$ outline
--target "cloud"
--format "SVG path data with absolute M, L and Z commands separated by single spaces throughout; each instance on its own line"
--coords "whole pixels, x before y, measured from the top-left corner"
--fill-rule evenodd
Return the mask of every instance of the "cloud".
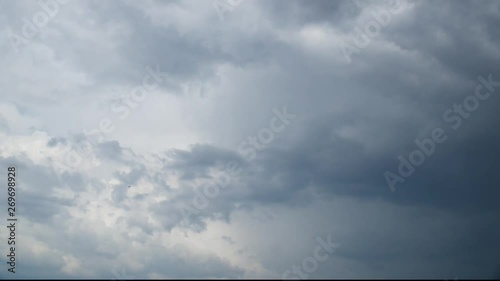
M 243 1 L 220 20 L 211 2 L 177 1 L 112 2 L 72 1 L 60 8 L 56 16 L 16 54 L 12 48 L 8 32 L 23 33 L 23 18 L 42 9 L 34 1 L 2 2 L 0 38 L 3 67 L 0 76 L 4 101 L 0 102 L 0 167 L 16 166 L 18 213 L 22 226 L 18 228 L 20 266 L 17 278 L 116 278 L 116 274 L 145 278 L 281 278 L 284 271 L 301 262 L 316 248 L 315 238 L 330 234 L 341 247 L 308 278 L 489 278 L 497 272 L 498 227 L 497 180 L 499 87 L 469 116 L 461 118 L 463 124 L 455 131 L 442 114 L 476 92 L 479 76 L 500 80 L 498 17 L 500 4 L 494 1 L 403 1 L 407 8 L 392 17 L 389 23 L 347 64 L 340 43 L 359 39 L 356 30 L 374 19 L 374 13 L 395 4 L 391 1 L 345 1 Z M 446 132 L 449 139 L 392 193 L 383 177 L 384 171 L 397 169 L 399 155 L 406 157 L 417 148 L 415 140 L 429 138 L 433 129 L 440 127 Z M 239 146 L 270 126 L 274 108 L 284 108 L 296 117 L 249 160 Z M 208 186 L 214 188 L 230 162 L 242 168 L 200 209 L 186 218 L 183 208 L 200 199 Z M 132 88 L 143 84 L 148 65 L 165 79 L 141 103 L 129 104 Z M 90 133 L 106 117 L 116 128 L 100 138 Z M 129 112 L 125 118 L 113 108 L 124 105 Z

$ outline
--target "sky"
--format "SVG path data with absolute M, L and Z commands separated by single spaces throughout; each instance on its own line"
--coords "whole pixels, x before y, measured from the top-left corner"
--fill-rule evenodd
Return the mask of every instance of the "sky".
M 500 278 L 499 165 L 500 47 L 500 1 L 324 0 L 104 1 L 55 0 L 5 1 L 0 1 L 0 165 L 3 190 L 0 203 L 2 266 L 0 278 L 100 278 L 119 280 L 139 278 L 255 278 L 297 279 L 332 278 L 435 278 L 446 280 L 473 278 Z M 8 167 L 15 167 L 16 194 L 15 265 L 9 265 L 7 195 Z

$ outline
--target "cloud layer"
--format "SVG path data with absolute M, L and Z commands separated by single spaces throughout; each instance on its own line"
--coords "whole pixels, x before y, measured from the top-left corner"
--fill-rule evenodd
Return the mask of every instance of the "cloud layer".
M 61 1 L 1 1 L 0 32 L 2 67 L 0 80 L 3 96 L 0 106 L 0 168 L 15 165 L 18 171 L 18 261 L 16 278 L 271 278 L 282 278 L 286 271 L 298 266 L 288 278 L 498 278 L 499 223 L 498 182 L 500 79 L 500 4 L 496 1 L 220 1 Z M 431 138 L 434 129 L 441 128 L 448 138 L 392 190 L 383 174 L 388 171 L 400 176 L 398 155 L 408 160 L 420 141 Z M 314 256 L 319 240 L 329 237 L 340 246 L 312 270 L 305 261 Z M 478 93 L 490 96 L 473 104 Z M 221 12 L 214 5 L 233 5 Z M 346 58 L 345 46 L 356 47 Z M 6 270 L 0 276 L 12 278 Z

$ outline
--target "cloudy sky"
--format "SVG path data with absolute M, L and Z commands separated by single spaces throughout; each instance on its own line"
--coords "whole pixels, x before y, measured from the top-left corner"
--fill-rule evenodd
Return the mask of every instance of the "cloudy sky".
M 499 165 L 500 47 L 500 1 L 298 1 L 230 0 L 200 1 L 89 1 L 67 0 L 15 1 L 0 1 L 0 91 L 0 163 L 2 187 L 7 185 L 7 167 L 15 165 L 17 187 L 16 274 L 8 273 L 6 227 L 1 234 L 2 264 L 1 278 L 263 278 L 433 278 L 448 279 L 500 277 Z M 5 190 L 0 201 L 2 225 L 7 225 L 7 199 Z

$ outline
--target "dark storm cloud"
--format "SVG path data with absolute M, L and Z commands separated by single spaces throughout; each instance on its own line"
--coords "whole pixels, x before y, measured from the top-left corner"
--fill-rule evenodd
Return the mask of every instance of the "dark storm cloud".
M 384 34 L 386 38 L 406 50 L 417 52 L 424 56 L 426 60 L 435 60 L 448 71 L 457 75 L 462 79 L 472 80 L 480 73 L 500 73 L 498 64 L 500 57 L 495 49 L 499 42 L 498 31 L 491 28 L 492 24 L 498 21 L 498 17 L 493 16 L 500 10 L 498 3 L 486 1 L 457 1 L 453 3 L 446 1 L 431 1 L 427 3 L 416 1 L 415 15 L 404 19 L 400 25 L 390 26 Z M 403 32 L 411 28 L 412 32 Z
M 187 37 L 176 25 L 162 26 L 153 23 L 151 18 L 142 11 L 126 2 L 99 3 L 90 1 L 83 5 L 77 3 L 81 10 L 93 13 L 92 20 L 82 20 L 79 27 L 88 31 L 100 29 L 107 35 L 96 37 L 85 37 L 77 35 L 70 27 L 58 22 L 56 17 L 46 28 L 58 28 L 57 36 L 52 34 L 44 42 L 56 50 L 60 58 L 65 61 L 70 61 L 79 69 L 91 77 L 96 90 L 110 83 L 129 84 L 140 84 L 140 80 L 145 74 L 145 66 L 159 66 L 159 73 L 165 79 L 158 85 L 172 93 L 181 93 L 180 84 L 190 80 L 215 78 L 215 68 L 218 64 L 227 63 L 244 66 L 250 63 L 257 63 L 272 59 L 284 46 L 276 40 L 273 35 L 267 32 L 254 33 L 250 36 L 241 28 L 232 28 L 218 21 L 214 13 L 213 23 L 205 25 L 202 29 L 191 31 Z M 60 14 L 81 17 L 69 7 L 61 7 Z M 162 3 L 154 2 L 154 5 L 158 5 L 163 9 L 176 7 L 175 2 Z M 97 45 L 96 48 L 87 48 L 88 44 Z M 22 22 L 15 26 L 22 28 Z M 43 40 L 37 37 L 33 40 Z
M 57 39 L 60 43 L 53 46 L 65 60 L 73 60 L 76 65 L 94 78 L 99 87 L 111 82 L 122 83 L 138 82 L 131 84 L 140 84 L 140 80 L 145 74 L 145 67 L 150 66 L 154 69 L 157 65 L 161 66 L 159 72 L 165 79 L 159 86 L 175 92 L 180 92 L 179 83 L 189 79 L 213 77 L 213 64 L 234 60 L 230 54 L 224 53 L 221 42 L 213 44 L 205 31 L 185 36 L 174 26 L 170 27 L 162 27 L 152 24 L 151 19 L 140 10 L 124 2 L 111 2 L 103 4 L 96 2 L 89 2 L 81 8 L 93 12 L 92 21 L 83 21 L 80 27 L 89 30 L 100 27 L 114 37 L 88 38 L 79 36 L 63 24 L 57 25 L 59 32 Z M 102 49 L 85 47 L 86 44 L 95 44 L 102 45 Z M 169 5 L 175 6 L 175 2 L 168 3 L 154 3 L 164 8 Z M 70 10 L 66 13 L 74 12 Z
M 500 194 L 496 187 L 499 152 L 497 148 L 499 116 L 496 109 L 500 100 L 495 95 L 483 104 L 457 132 L 450 129 L 450 124 L 443 121 L 443 113 L 455 103 L 461 103 L 465 97 L 474 93 L 478 76 L 486 77 L 491 73 L 495 81 L 499 81 L 497 34 L 488 23 L 495 21 L 490 5 L 497 6 L 490 2 L 449 2 L 416 2 L 414 10 L 401 19 L 400 24 L 390 25 L 380 37 L 413 54 L 385 52 L 376 55 L 368 46 L 351 67 L 343 69 L 351 82 L 357 84 L 358 90 L 349 94 L 368 99 L 374 103 L 358 101 L 352 103 L 352 110 L 341 114 L 317 114 L 317 118 L 310 118 L 292 144 L 283 148 L 281 143 L 270 147 L 244 170 L 237 182 L 210 201 L 210 205 L 201 215 L 209 217 L 234 211 L 238 207 L 225 202 L 237 202 L 244 206 L 274 203 L 291 205 L 296 194 L 311 186 L 323 195 L 333 194 L 368 199 L 379 199 L 405 206 L 430 207 L 447 211 L 463 217 L 478 216 L 477 231 L 462 229 L 460 239 L 441 242 L 441 250 L 448 248 L 443 252 L 434 252 L 423 248 L 419 255 L 444 259 L 449 255 L 458 257 L 452 261 L 460 265 L 460 256 L 467 252 L 481 260 L 474 263 L 476 274 L 487 275 L 494 255 L 488 248 L 499 248 L 493 238 L 499 230 L 498 224 L 490 225 L 489 212 L 499 213 L 496 200 Z M 404 183 L 391 193 L 383 176 L 384 170 L 397 168 L 399 153 L 406 156 L 416 148 L 414 140 L 429 137 L 432 129 L 442 127 L 448 135 L 447 143 L 436 146 L 436 152 Z M 358 254 L 344 254 L 351 258 L 372 260 L 381 258 L 394 259 L 410 252 L 414 254 L 416 249 L 408 249 L 398 254 L 387 250 L 396 242 L 392 241 L 373 249 L 372 255 L 362 251 Z M 315 8 L 312 3 L 310 9 L 292 13 L 294 3 L 280 10 L 276 16 L 286 18 L 301 12 L 305 14 L 301 19 L 307 21 L 307 13 Z M 337 132 L 347 124 L 360 130 L 362 138 L 356 141 Z M 296 89 L 293 93 L 294 102 L 303 101 L 315 93 L 304 87 L 303 91 Z M 367 148 L 372 140 L 384 140 L 387 144 L 374 151 Z M 300 83 L 314 84 L 315 76 L 296 77 Z M 294 105 L 298 112 L 304 112 L 314 101 Z M 306 192 L 300 202 L 306 205 L 308 201 Z M 202 154 L 198 151 L 191 151 L 191 158 L 198 158 L 193 154 Z M 321 102 L 333 98 L 323 94 Z M 294 61 L 290 66 L 302 66 L 301 62 Z M 485 243 L 479 243 L 477 236 L 483 236 Z M 357 247 L 347 247 L 348 253 Z M 360 239 L 366 239 L 365 235 L 359 234 Z M 293 67 L 287 69 L 291 74 Z M 316 78 L 319 83 L 326 83 Z
M 80 212 L 90 217 L 112 214 L 105 221 L 113 226 L 125 225 L 130 233 L 116 231 L 110 244 L 113 251 L 96 250 L 107 235 L 77 228 L 65 236 L 62 250 L 73 253 L 93 267 L 88 257 L 112 258 L 118 256 L 122 237 L 149 245 L 145 266 L 135 270 L 135 276 L 147 278 L 153 272 L 175 278 L 238 278 L 250 273 L 217 256 L 193 255 L 183 247 L 167 249 L 152 241 L 162 230 L 186 229 L 202 234 L 211 221 L 221 221 L 231 226 L 236 212 L 272 206 L 287 210 L 306 209 L 318 202 L 330 202 L 335 198 L 347 198 L 356 203 L 340 217 L 350 222 L 338 227 L 337 238 L 342 244 L 337 257 L 357 264 L 338 273 L 333 257 L 314 277 L 367 277 L 367 271 L 383 277 L 448 277 L 456 274 L 462 277 L 491 277 L 498 267 L 499 234 L 498 175 L 500 154 L 498 125 L 499 87 L 455 132 L 443 118 L 444 112 L 474 93 L 480 76 L 500 81 L 499 23 L 500 5 L 494 1 L 412 1 L 411 8 L 401 13 L 348 64 L 339 61 L 340 47 L 324 54 L 309 46 L 324 47 L 321 42 L 336 42 L 341 33 L 349 34 L 365 12 L 355 1 L 263 1 L 239 6 L 221 23 L 216 14 L 185 24 L 196 26 L 183 30 L 180 23 L 161 21 L 130 3 L 93 1 L 62 12 L 79 19 L 80 34 L 72 26 L 56 19 L 47 29 L 47 35 L 33 40 L 51 45 L 57 59 L 71 64 L 94 79 L 87 90 L 110 85 L 139 84 L 146 65 L 156 66 L 170 77 L 162 86 L 178 94 L 183 82 L 193 79 L 211 80 L 222 63 L 229 68 L 229 79 L 215 91 L 232 90 L 232 94 L 217 93 L 205 128 L 214 139 L 236 144 L 233 149 L 212 144 L 198 143 L 187 149 L 173 149 L 153 156 L 157 168 L 151 168 L 145 159 L 115 140 L 97 144 L 90 155 L 100 162 L 100 174 L 86 175 L 83 167 L 63 173 L 59 183 L 50 168 L 37 164 L 25 155 L 0 160 L 3 166 L 17 164 L 27 189 L 21 200 L 32 207 L 23 214 L 34 221 L 49 222 L 56 215 L 67 216 L 74 200 L 49 196 L 61 185 L 79 193 L 88 203 Z M 428 138 L 435 127 L 443 128 L 449 138 L 403 183 L 398 183 L 395 192 L 391 192 L 384 177 L 384 171 L 397 172 L 399 155 L 406 157 L 417 148 L 413 140 Z M 249 162 L 235 147 L 268 123 L 271 109 L 285 105 L 299 117 Z M 183 209 L 201 195 L 205 186 L 233 160 L 243 168 L 204 208 L 186 218 Z M 289 266 L 279 256 L 286 252 L 277 247 L 257 255 L 263 267 L 274 273 Z M 84 197 L 86 189 L 108 191 L 114 207 L 97 214 L 89 199 Z M 324 217 L 330 229 L 337 229 L 337 210 L 332 206 L 310 220 L 292 220 L 296 230 L 310 229 L 309 225 Z M 339 33 L 325 33 L 331 37 L 318 42 L 305 42 L 298 34 L 307 33 L 306 26 L 327 27 Z M 52 136 L 46 143 L 47 148 L 56 149 L 78 141 Z M 177 8 L 182 2 L 153 2 L 147 3 L 158 10 Z M 18 20 L 17 5 L 1 21 Z M 260 16 L 248 25 L 239 22 L 246 14 Z M 234 245 L 233 236 L 222 235 L 228 246 Z M 32 270 L 41 270 L 42 262 L 32 261 Z M 260 233 L 271 241 L 275 238 L 263 228 Z M 1 118 L 0 127 L 14 128 Z M 103 265 L 99 270 L 100 276 L 110 271 Z M 234 238 L 243 248 L 245 240 Z M 111 188 L 106 181 L 115 180 Z
M 391 103 L 363 104 L 356 101 L 356 110 L 342 115 L 321 115 L 320 124 L 326 124 L 316 131 L 303 130 L 304 138 L 302 143 L 274 157 L 269 157 L 268 162 L 258 162 L 260 166 L 267 167 L 274 165 L 275 173 L 290 171 L 290 166 L 303 167 L 300 171 L 314 176 L 315 182 L 334 193 L 358 196 L 383 196 L 386 191 L 382 173 L 388 167 L 397 166 L 396 157 L 401 153 L 409 153 L 416 147 L 412 141 L 430 134 L 431 130 L 425 131 L 423 136 L 416 135 L 430 124 L 447 129 L 450 139 L 443 147 L 438 147 L 438 153 L 429 159 L 403 189 L 418 193 L 403 197 L 402 201 L 413 200 L 421 204 L 430 204 L 445 208 L 447 202 L 459 209 L 466 201 L 479 208 L 483 200 L 488 205 L 488 194 L 494 191 L 487 186 L 497 180 L 495 176 L 485 172 L 476 191 L 469 191 L 473 197 L 458 191 L 460 185 L 465 186 L 474 180 L 465 178 L 462 156 L 465 152 L 460 144 L 466 140 L 469 147 L 484 147 L 475 135 L 480 133 L 482 138 L 492 143 L 498 134 L 495 128 L 499 119 L 494 106 L 500 101 L 492 96 L 470 119 L 471 125 L 464 125 L 458 135 L 450 132 L 449 125 L 442 121 L 443 111 L 455 103 L 460 103 L 464 97 L 474 93 L 478 75 L 485 77 L 490 73 L 499 80 L 497 57 L 492 59 L 492 49 L 486 51 L 484 46 L 495 46 L 490 28 L 485 30 L 481 20 L 491 18 L 490 2 L 461 2 L 436 2 L 428 5 L 417 1 L 412 15 L 401 19 L 402 24 L 388 27 L 385 39 L 414 52 L 424 60 L 387 53 L 377 56 L 372 55 L 369 47 L 363 51 L 362 58 L 354 62 L 353 68 L 344 69 L 361 88 L 360 98 L 369 95 L 379 97 L 382 102 L 386 96 L 397 101 L 393 106 L 404 106 L 412 109 L 407 114 L 403 111 L 391 116 Z M 367 152 L 363 143 L 357 143 L 339 136 L 331 137 L 331 132 L 347 122 L 366 132 L 364 143 L 370 142 L 370 137 L 378 138 L 382 136 L 392 145 L 384 151 Z M 476 169 L 488 171 L 496 166 L 496 150 L 490 147 L 492 161 L 477 161 Z M 297 185 L 303 188 L 308 185 L 290 177 L 290 182 L 283 183 L 287 188 L 282 198 Z M 438 40 L 430 38 L 436 31 L 433 26 L 439 27 L 446 39 L 444 45 Z M 452 199 L 448 198 L 449 186 L 456 186 L 457 190 Z M 474 9 L 474 14 L 466 14 L 475 21 L 466 21 L 460 15 Z M 452 77 L 452 81 L 443 81 L 439 78 L 443 72 Z M 310 95 L 312 91 L 296 92 L 295 98 Z M 418 77 L 417 84 L 405 78 L 406 74 Z M 415 30 L 429 29 L 421 32 L 405 32 L 403 28 Z M 358 64 L 370 63 L 362 70 L 358 70 Z M 404 38 L 411 38 L 413 43 L 405 45 Z M 474 122 L 481 127 L 481 131 L 473 130 Z M 317 119 L 309 127 L 318 127 Z M 254 178 L 270 178 L 263 174 Z M 481 27 L 478 33 L 470 29 Z M 272 148 L 265 153 L 272 156 Z M 386 199 L 394 200 L 388 193 Z M 432 13 L 441 14 L 431 18 Z M 436 65 L 436 70 L 427 68 Z M 289 159 L 278 164 L 280 159 Z M 299 111 L 305 107 L 298 105 Z
M 198 178 L 206 178 L 210 176 L 206 175 L 210 168 L 220 168 L 224 169 L 228 162 L 234 162 L 241 164 L 243 162 L 241 156 L 234 152 L 233 151 L 221 149 L 211 145 L 205 145 L 197 144 L 192 146 L 191 151 L 175 150 L 169 151 L 168 156 L 172 159 L 172 163 L 167 163 L 164 168 L 167 170 L 174 169 L 180 171 L 182 174 L 181 179 L 188 180 Z

